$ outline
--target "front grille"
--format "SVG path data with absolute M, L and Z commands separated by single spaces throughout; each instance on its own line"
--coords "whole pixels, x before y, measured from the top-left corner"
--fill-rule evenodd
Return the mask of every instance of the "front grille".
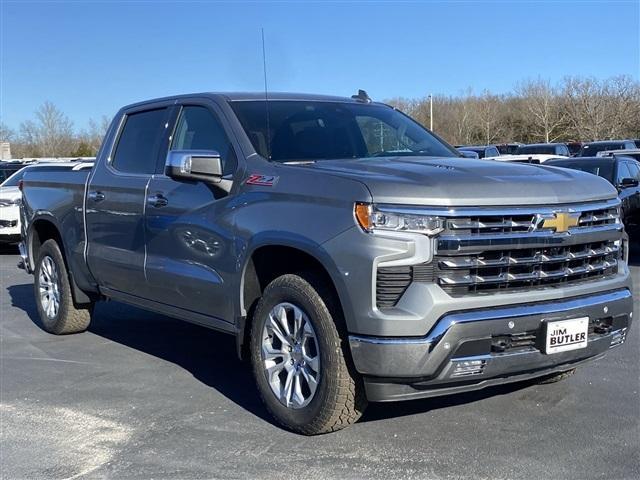
M 444 290 L 453 295 L 486 291 L 535 287 L 562 284 L 598 277 L 613 275 L 617 272 L 620 249 L 613 240 L 594 243 L 579 244 L 562 247 L 536 248 L 489 251 L 478 254 L 453 257 L 437 257 L 437 281 Z
M 452 297 L 474 294 L 487 294 L 502 291 L 536 289 L 581 282 L 595 281 L 617 273 L 622 254 L 621 240 L 622 230 L 618 212 L 619 201 L 615 199 L 606 202 L 548 207 L 518 207 L 499 209 L 468 208 L 464 209 L 449 209 L 439 212 L 429 209 L 429 214 L 446 217 L 445 229 L 436 239 L 436 252 L 432 262 L 421 265 L 378 268 L 376 287 L 378 308 L 394 307 L 412 282 L 436 283 Z
M 458 236 L 465 235 L 480 236 L 502 234 L 528 234 L 534 232 L 554 232 L 554 227 L 544 227 L 544 221 L 553 218 L 553 212 L 537 213 L 533 211 L 527 212 L 522 212 L 518 210 L 504 214 L 476 215 L 472 216 L 451 218 L 447 220 L 444 235 L 454 235 Z M 601 205 L 591 209 L 587 206 L 585 210 L 574 213 L 578 218 L 578 225 L 570 230 L 577 233 L 582 229 L 615 224 L 618 218 L 617 205 Z

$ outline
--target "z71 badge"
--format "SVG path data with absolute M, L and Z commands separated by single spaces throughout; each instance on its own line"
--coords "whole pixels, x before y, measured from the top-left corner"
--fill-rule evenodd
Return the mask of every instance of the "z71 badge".
M 273 186 L 277 181 L 279 177 L 271 175 L 251 174 L 245 183 L 249 185 L 268 186 Z

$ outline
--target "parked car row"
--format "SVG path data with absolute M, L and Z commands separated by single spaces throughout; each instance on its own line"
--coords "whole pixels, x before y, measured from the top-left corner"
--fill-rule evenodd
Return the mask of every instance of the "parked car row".
M 640 163 L 633 158 L 625 156 L 611 155 L 612 156 L 589 157 L 580 157 L 564 159 L 551 159 L 544 165 L 573 169 L 597 175 L 605 179 L 615 186 L 619 193 L 618 197 L 621 201 L 621 220 L 629 232 L 636 233 L 640 225 Z
M 567 157 L 572 157 L 576 156 L 585 157 L 595 156 L 607 151 L 640 150 L 640 139 L 636 140 L 614 140 L 587 142 L 551 143 L 522 144 L 516 143 L 511 143 L 499 145 L 457 145 L 455 148 L 465 156 L 469 156 L 466 152 L 474 152 L 478 155 L 477 158 L 492 158 L 504 155 L 549 155 Z

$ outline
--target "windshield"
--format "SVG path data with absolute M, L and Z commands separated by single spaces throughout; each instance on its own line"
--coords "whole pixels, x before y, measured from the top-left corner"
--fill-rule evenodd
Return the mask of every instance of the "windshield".
M 19 182 L 23 177 L 26 169 L 24 168 L 21 169 L 14 173 L 1 183 L 0 186 L 5 187 L 13 187 L 18 186 Z
M 587 160 L 571 160 L 546 162 L 546 164 L 556 167 L 562 167 L 577 170 L 597 175 L 613 183 L 613 171 L 614 161 L 611 159 L 591 159 Z
M 389 107 L 383 105 L 316 101 L 268 101 L 269 127 L 267 132 L 266 101 L 231 101 L 231 105 L 254 148 L 262 156 L 278 162 L 360 158 L 390 156 L 424 156 L 459 157 L 458 153 L 407 116 Z

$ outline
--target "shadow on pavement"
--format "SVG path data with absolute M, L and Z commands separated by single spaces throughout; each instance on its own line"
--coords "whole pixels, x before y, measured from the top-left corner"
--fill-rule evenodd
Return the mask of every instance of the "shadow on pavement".
M 215 389 L 235 403 L 258 417 L 274 423 L 259 399 L 248 362 L 241 362 L 237 357 L 232 337 L 197 325 L 144 311 L 118 302 L 98 302 L 89 331 L 94 334 L 126 346 L 176 364 L 188 371 L 201 382 Z M 491 396 L 507 394 L 527 386 L 526 382 L 511 385 L 486 389 L 481 391 L 430 399 L 416 400 L 391 404 L 371 404 L 361 422 L 375 421 L 416 414 L 477 401 Z M 41 326 L 33 298 L 33 284 L 21 284 L 7 287 L 14 306 L 22 309 L 36 325 Z
M 201 382 L 215 389 L 240 406 L 257 416 L 270 422 L 271 418 L 261 402 L 255 388 L 249 363 L 238 360 L 235 348 L 235 343 L 232 337 L 197 325 L 148 312 L 116 302 L 99 302 L 96 306 L 89 331 L 96 335 L 173 363 L 185 369 Z M 32 284 L 21 284 L 7 287 L 14 307 L 22 309 L 37 326 L 41 327 L 34 300 Z
M 12 244 L 0 243 L 0 255 L 18 255 L 19 253 L 18 246 L 14 244 Z

